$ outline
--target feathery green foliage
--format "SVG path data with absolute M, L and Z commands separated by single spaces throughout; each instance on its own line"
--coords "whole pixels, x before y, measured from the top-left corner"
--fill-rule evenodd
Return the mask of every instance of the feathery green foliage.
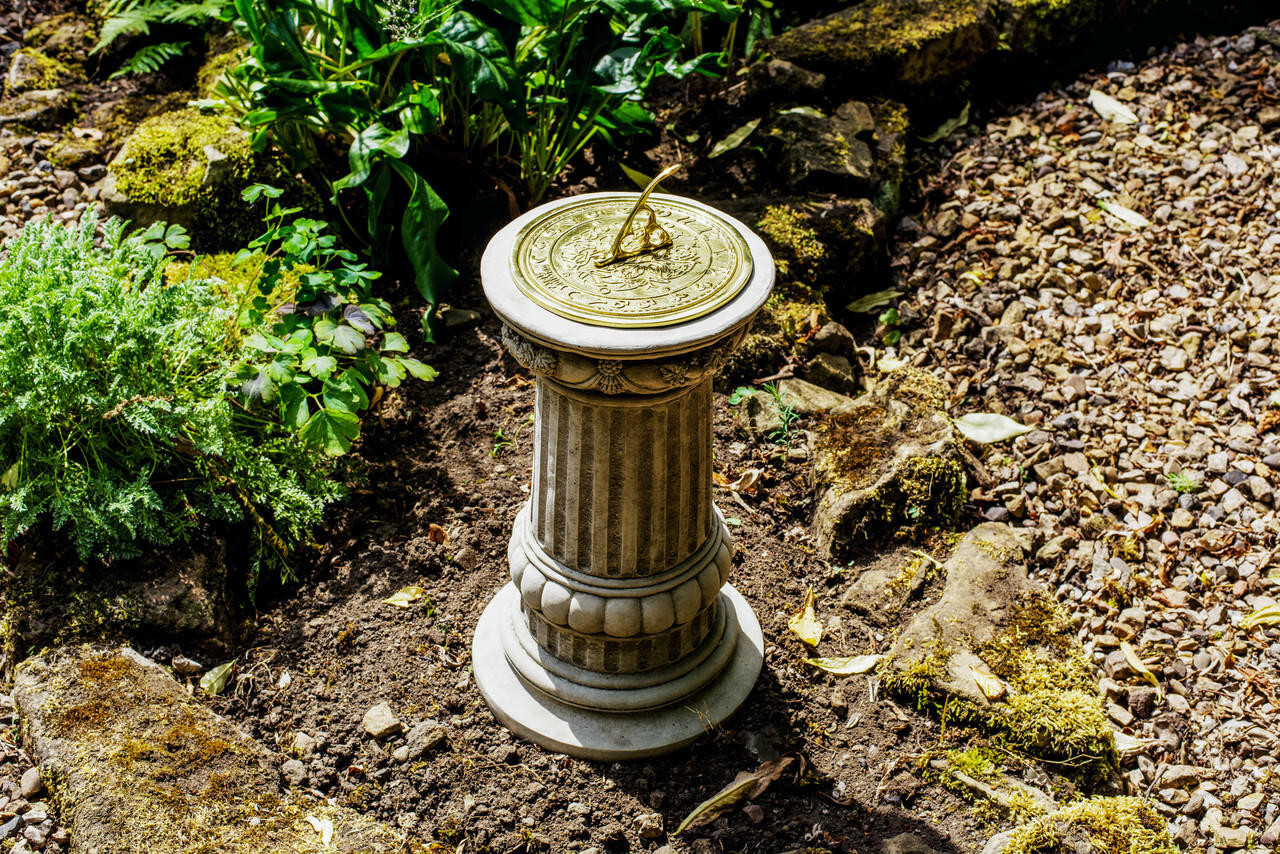
M 78 229 L 41 221 L 26 225 L 0 260 L 0 549 L 34 526 L 45 525 L 62 533 L 83 559 L 128 558 L 149 547 L 183 539 L 204 522 L 248 523 L 256 543 L 256 561 L 277 566 L 288 575 L 287 557 L 319 521 L 324 506 L 339 496 L 340 487 L 326 478 L 324 455 L 309 453 L 297 436 L 275 418 L 247 410 L 229 394 L 231 365 L 246 355 L 237 312 L 207 279 L 164 284 L 162 272 L 169 249 L 182 240 L 181 230 L 160 226 L 125 239 L 123 221 L 107 221 L 100 245 L 94 245 L 96 218 L 91 211 Z

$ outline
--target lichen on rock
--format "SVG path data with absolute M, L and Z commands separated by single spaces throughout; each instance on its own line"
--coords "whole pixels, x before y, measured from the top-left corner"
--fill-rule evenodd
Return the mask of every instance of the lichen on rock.
M 37 48 L 45 54 L 67 63 L 81 63 L 87 60 L 97 39 L 98 25 L 92 18 L 74 11 L 53 16 L 28 28 L 23 39 L 28 46 Z
M 1074 635 L 1065 610 L 1028 577 L 1020 543 L 1006 525 L 987 522 L 965 535 L 945 565 L 946 583 L 940 601 L 916 615 L 900 633 L 879 669 L 886 688 L 924 707 L 945 714 L 950 722 L 974 724 L 997 735 L 1004 746 L 1030 756 L 1068 763 L 1079 775 L 1093 782 L 1108 776 L 1115 763 L 1114 739 L 1090 665 Z
M 829 556 L 842 557 L 891 539 L 895 534 L 920 527 L 949 526 L 954 523 L 965 498 L 965 477 L 954 432 L 944 411 L 947 400 L 947 386 L 927 371 L 907 367 L 882 376 L 849 410 L 830 416 L 817 427 L 818 436 L 814 452 L 814 472 L 819 501 L 813 525 L 818 547 Z
M 424 849 L 385 825 L 350 810 L 281 790 L 276 757 L 228 722 L 197 703 L 165 670 L 129 649 L 63 648 L 28 659 L 18 669 L 14 692 L 24 746 L 42 769 L 52 800 L 69 824 L 77 851 L 222 852 L 412 852 Z M 325 821 L 332 825 L 331 843 L 318 830 Z

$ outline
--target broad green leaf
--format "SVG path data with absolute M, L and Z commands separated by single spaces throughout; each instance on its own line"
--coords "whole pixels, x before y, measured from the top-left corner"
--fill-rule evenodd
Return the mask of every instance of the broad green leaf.
M 877 655 L 864 655 L 853 657 L 818 658 L 805 659 L 805 663 L 823 670 L 842 676 L 862 674 L 871 671 L 885 656 L 876 654 Z
M 387 332 L 383 337 L 380 349 L 384 352 L 408 352 L 409 346 L 404 336 L 399 333 L 393 332 Z
M 1104 119 L 1124 124 L 1138 123 L 1139 119 L 1128 106 L 1106 94 L 1095 89 L 1090 91 L 1089 103 L 1098 113 Z
M 442 257 L 437 246 L 438 231 L 449 215 L 447 205 L 423 177 L 403 162 L 395 161 L 390 164 L 410 188 L 411 195 L 401 219 L 401 238 L 404 249 L 413 266 L 418 290 L 427 301 L 433 305 L 438 301 L 437 293 L 459 275 Z
M 327 379 L 338 368 L 337 360 L 331 356 L 321 355 L 302 359 L 301 368 L 306 372 L 319 379 Z
M 771 783 L 778 779 L 783 772 L 793 761 L 790 756 L 765 762 L 753 772 L 740 772 L 729 785 L 698 805 L 682 822 L 672 835 L 678 835 L 687 829 L 708 824 L 739 803 L 753 799 L 763 793 Z
M 295 383 L 283 388 L 282 395 L 284 402 L 284 422 L 287 427 L 295 432 L 300 431 L 308 420 L 310 413 L 309 400 L 305 391 Z
M 756 118 L 737 128 L 714 146 L 708 155 L 708 159 L 714 159 L 740 146 L 757 128 L 761 122 L 761 118 Z
M 728 396 L 727 403 L 732 406 L 736 406 L 748 397 L 752 396 L 756 393 L 755 389 L 744 386 L 739 386 Z
M 359 434 L 359 419 L 354 413 L 325 407 L 318 410 L 310 416 L 299 432 L 300 436 L 307 445 L 331 456 L 338 456 L 346 453 Z
M 1150 225 L 1150 221 L 1142 215 L 1113 201 L 1102 199 L 1098 203 L 1103 210 L 1134 228 L 1144 228 Z
M 954 131 L 968 123 L 969 119 L 971 103 L 966 102 L 959 114 L 955 117 L 944 121 L 939 126 L 932 134 L 921 138 L 925 143 L 932 143 L 940 141 L 950 136 Z
M 422 598 L 425 594 L 425 590 L 419 586 L 406 586 L 388 598 L 381 600 L 384 603 L 393 605 L 402 608 L 408 608 L 410 604 Z
M 335 329 L 332 339 L 333 346 L 351 356 L 365 349 L 366 344 L 364 336 L 361 332 L 345 324 L 341 324 Z
M 199 681 L 199 687 L 210 697 L 219 695 L 225 688 L 235 663 L 234 659 L 209 670 Z
M 420 380 L 425 381 L 433 381 L 438 375 L 438 371 L 432 367 L 412 358 L 401 358 L 399 361 L 411 375 Z
M 992 413 L 971 413 L 954 419 L 953 423 L 965 438 L 976 443 L 987 444 L 1001 442 L 1031 431 L 1033 428 L 1021 424 L 1003 415 Z
M 275 402 L 278 398 L 278 385 L 270 376 L 267 369 L 263 368 L 251 379 L 242 384 L 241 393 L 244 398 L 252 402 L 258 402 L 268 404 Z
M 875 292 L 863 296 L 849 303 L 845 308 L 849 311 L 855 313 L 865 313 L 870 312 L 902 296 L 903 292 L 898 290 L 889 289 Z
M 510 103 L 514 80 L 518 78 L 510 60 L 508 50 L 500 34 L 470 13 L 454 11 L 431 37 L 440 43 L 448 57 L 454 74 L 465 83 L 470 93 L 487 102 L 503 105 Z
M 811 585 L 807 590 L 801 609 L 790 617 L 788 621 L 788 627 L 801 641 L 810 646 L 817 646 L 821 638 L 823 629 L 822 624 L 816 619 L 814 591 Z

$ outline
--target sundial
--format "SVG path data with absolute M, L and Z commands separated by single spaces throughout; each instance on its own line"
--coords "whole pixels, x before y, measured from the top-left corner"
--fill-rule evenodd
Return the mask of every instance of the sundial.
M 739 231 L 708 209 L 668 195 L 652 196 L 658 183 L 679 168 L 673 165 L 662 171 L 638 197 L 633 193 L 599 195 L 557 207 L 526 226 L 518 233 L 512 257 L 512 277 L 518 289 L 534 303 L 560 316 L 591 325 L 616 328 L 671 326 L 709 314 L 733 299 L 752 276 L 751 252 Z

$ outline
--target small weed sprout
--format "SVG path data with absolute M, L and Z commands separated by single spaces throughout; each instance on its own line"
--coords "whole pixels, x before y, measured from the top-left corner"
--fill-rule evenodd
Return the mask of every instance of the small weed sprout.
M 762 387 L 773 399 L 782 424 L 781 428 L 772 432 L 769 437 L 776 444 L 789 446 L 794 438 L 793 423 L 801 417 L 793 405 L 785 401 L 781 391 L 775 383 L 767 383 Z
M 1203 489 L 1203 482 L 1184 472 L 1174 472 L 1166 474 L 1166 478 L 1171 488 L 1179 493 L 1186 494 L 1193 494 Z

